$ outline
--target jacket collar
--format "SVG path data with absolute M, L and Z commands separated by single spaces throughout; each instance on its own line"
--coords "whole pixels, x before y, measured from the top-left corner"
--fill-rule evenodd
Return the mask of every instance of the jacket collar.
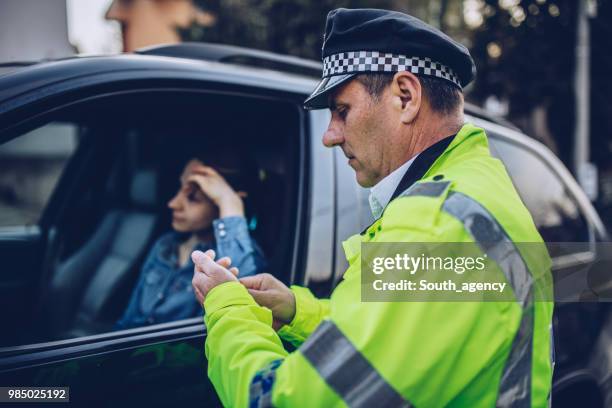
M 420 153 L 405 174 L 395 190 L 389 203 L 404 191 L 418 181 L 429 175 L 433 171 L 437 171 L 450 166 L 453 160 L 463 160 L 463 154 L 469 151 L 471 155 L 488 153 L 488 142 L 484 130 L 466 122 L 462 127 L 458 133 L 444 138 Z M 363 235 L 376 220 L 364 229 L 359 235 Z M 448 155 L 452 150 L 458 153 L 453 155 Z M 462 147 L 456 150 L 460 146 Z
M 448 147 L 455 136 L 456 135 L 451 135 L 437 142 L 419 154 L 413 163 L 404 175 L 391 197 L 390 202 L 411 186 L 416 182 L 424 177 L 427 172 L 433 165 L 436 160 Z
M 485 138 L 485 145 L 488 147 L 484 133 L 481 129 L 469 124 L 464 124 L 458 133 L 442 139 L 429 147 L 419 154 L 404 175 L 398 185 L 389 201 L 389 203 L 416 182 L 425 177 L 432 168 L 438 167 L 437 160 L 442 156 L 446 157 L 449 152 L 459 145 L 462 145 L 469 137 L 478 135 Z M 361 231 L 360 235 L 363 235 L 377 219 Z M 482 140 L 474 140 L 474 143 L 480 144 Z M 477 137 L 471 139 L 481 139 Z
M 455 136 L 456 135 L 451 135 L 437 142 L 421 152 L 410 166 L 400 181 L 392 195 L 389 201 L 389 203 L 416 182 L 424 177 L 427 172 L 433 165 L 437 158 L 448 148 Z M 367 230 L 375 221 L 364 229 L 359 235 L 363 235 Z

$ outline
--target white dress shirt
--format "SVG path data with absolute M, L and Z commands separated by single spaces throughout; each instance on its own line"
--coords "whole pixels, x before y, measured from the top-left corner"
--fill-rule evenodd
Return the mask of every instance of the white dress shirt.
M 379 219 L 388 204 L 393 194 L 403 177 L 418 155 L 418 154 L 403 164 L 377 183 L 377 184 L 370 189 L 370 193 L 368 198 L 372 214 L 375 219 Z

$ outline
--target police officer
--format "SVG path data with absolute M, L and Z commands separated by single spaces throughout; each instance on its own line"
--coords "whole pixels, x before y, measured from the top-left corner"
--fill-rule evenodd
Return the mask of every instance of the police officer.
M 361 407 L 438 406 L 543 406 L 548 403 L 552 376 L 551 333 L 552 303 L 536 299 L 536 281 L 550 279 L 550 259 L 520 249 L 519 242 L 543 242 L 501 162 L 491 157 L 484 130 L 463 122 L 463 88 L 474 78 L 475 66 L 466 48 L 416 18 L 397 12 L 369 9 L 336 9 L 328 14 L 323 49 L 323 79 L 304 105 L 310 109 L 330 108 L 332 117 L 322 143 L 342 148 L 361 186 L 371 187 L 370 202 L 376 221 L 364 231 L 342 242 L 349 267 L 329 299 L 316 299 L 307 288 L 292 285 L 291 290 L 269 274 L 238 280 L 227 269 L 228 260 L 214 261 L 214 253 L 194 252 L 194 288 L 206 311 L 208 374 L 224 405 L 233 407 L 254 406 L 320 407 L 341 406 Z M 512 290 L 511 302 L 361 302 L 361 244 L 370 242 L 474 242 L 499 268 Z M 297 351 L 288 354 L 280 338 L 295 344 Z

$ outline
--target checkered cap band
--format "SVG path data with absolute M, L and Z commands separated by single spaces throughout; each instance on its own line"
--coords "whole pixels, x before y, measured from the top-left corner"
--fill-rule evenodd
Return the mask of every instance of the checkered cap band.
M 410 57 L 388 53 L 382 53 L 375 51 L 350 51 L 331 55 L 323 59 L 323 78 L 336 75 L 363 72 L 389 72 L 408 71 L 414 74 L 427 75 L 433 76 L 451 81 L 461 88 L 462 87 L 459 79 L 452 69 L 427 57 Z

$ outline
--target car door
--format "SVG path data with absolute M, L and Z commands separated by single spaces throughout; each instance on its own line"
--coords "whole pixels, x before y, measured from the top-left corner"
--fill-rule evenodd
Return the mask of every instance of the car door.
M 196 399 L 217 405 L 216 395 L 204 376 L 206 365 L 201 352 L 205 334 L 201 318 L 115 333 L 103 333 L 92 336 L 81 336 L 59 341 L 41 341 L 39 329 L 48 323 L 39 308 L 38 299 L 46 293 L 37 289 L 45 284 L 44 273 L 30 272 L 28 262 L 19 261 L 18 265 L 22 273 L 27 273 L 31 280 L 24 282 L 23 305 L 31 307 L 30 313 L 14 304 L 7 310 L 21 321 L 12 328 L 10 320 L 4 320 L 2 342 L 5 347 L 0 348 L 0 383 L 13 386 L 70 387 L 70 401 L 82 405 L 114 405 L 126 403 L 145 403 L 158 406 L 167 405 L 174 401 L 192 403 Z M 76 122 L 65 121 L 63 115 L 52 114 L 44 124 L 33 123 L 34 129 L 18 135 L 0 147 L 4 154 L 7 177 L 25 167 L 30 170 L 25 176 L 19 173 L 21 183 L 5 182 L 26 198 L 13 201 L 18 204 L 34 201 L 39 206 L 25 205 L 12 212 L 4 211 L 3 216 L 10 221 L 36 219 L 38 212 L 43 213 L 40 231 L 49 232 L 48 247 L 55 241 L 58 247 L 52 256 L 43 257 L 41 270 L 51 272 L 56 257 L 66 242 L 65 218 L 89 201 L 95 201 L 96 191 L 85 191 L 79 186 L 97 181 L 92 176 L 92 169 L 100 170 L 104 166 L 91 160 L 107 158 L 99 144 L 88 144 L 86 131 Z M 47 203 L 30 199 L 24 192 L 43 192 L 52 198 Z M 9 253 L 3 260 L 26 258 L 29 254 Z M 82 212 L 78 217 L 83 230 L 87 228 Z M 27 162 L 18 166 L 15 156 Z M 51 307 L 57 306 L 62 299 L 55 299 Z M 20 336 L 6 336 L 16 331 Z M 87 206 L 90 218 L 93 207 Z M 37 188 L 26 188 L 32 183 Z M 34 161 L 41 156 L 41 163 Z M 51 160 L 53 166 L 43 160 Z
M 306 226 L 307 216 L 312 210 L 308 187 L 315 189 L 314 181 L 332 178 L 326 171 L 332 171 L 329 163 L 313 174 L 307 170 L 318 163 L 307 148 L 314 137 L 308 115 L 300 107 L 305 91 L 293 92 L 291 86 L 278 90 L 278 85 L 264 86 L 267 82 L 245 76 L 235 78 L 236 84 L 221 75 L 223 67 L 212 73 L 201 69 L 186 69 L 184 60 L 175 66 L 166 59 L 159 65 L 136 65 L 131 56 L 112 60 L 100 59 L 97 63 L 73 61 L 52 64 L 3 78 L 0 89 L 14 88 L 13 95 L 0 92 L 0 149 L 12 141 L 25 140 L 28 134 L 59 126 L 65 133 L 76 132 L 71 144 L 62 151 L 63 168 L 52 188 L 49 201 L 40 205 L 41 221 L 0 237 L 0 260 L 19 265 L 23 304 L 35 303 L 27 289 L 41 284 L 46 264 L 45 251 L 57 241 L 58 248 L 46 258 L 61 257 L 79 250 L 71 247 L 81 240 L 65 238 L 71 233 L 61 230 L 66 217 L 91 218 L 83 221 L 92 230 L 104 213 L 89 217 L 90 210 L 95 213 L 115 198 L 100 187 L 88 191 L 88 185 L 112 186 L 119 195 L 125 189 L 120 177 L 113 177 L 113 166 L 104 164 L 126 154 L 119 136 L 104 138 L 104 132 L 118 132 L 118 119 L 104 118 L 106 112 L 131 95 L 146 92 L 205 92 L 208 96 L 203 105 L 222 103 L 209 95 L 219 93 L 227 101 L 235 97 L 258 98 L 257 104 L 280 103 L 293 106 L 296 120 L 294 130 L 271 127 L 276 132 L 292 138 L 292 180 L 286 192 L 286 218 L 280 218 L 281 236 L 275 237 L 285 245 L 279 255 L 286 283 L 303 283 L 309 267 L 303 258 L 309 242 L 318 238 L 312 234 L 327 234 L 333 224 L 332 214 L 325 214 L 333 197 L 328 193 L 315 206 L 322 215 L 323 226 L 313 228 Z M 16 342 L 7 338 L 0 350 L 0 384 L 15 386 L 69 386 L 71 402 L 90 405 L 143 404 L 157 406 L 197 404 L 220 406 L 215 392 L 206 376 L 206 363 L 203 353 L 206 331 L 200 317 L 126 330 L 32 343 Z M 180 128 L 189 115 L 196 122 L 203 111 L 176 112 L 164 123 Z M 331 270 L 331 244 L 319 259 L 318 265 Z M 24 318 L 19 308 L 12 307 L 10 314 L 17 320 Z M 137 166 L 147 157 L 145 152 L 136 159 L 124 162 Z M 3 269 L 0 281 L 10 283 L 10 276 Z M 109 98 L 113 102 L 98 106 L 96 101 Z M 126 136 L 133 132 L 133 123 L 127 123 Z M 49 142 L 52 133 L 46 132 L 41 140 Z M 35 320 L 30 324 L 35 328 L 45 323 Z M 155 116 L 144 109 L 142 117 Z M 142 142 L 140 151 L 151 147 Z M 44 82 L 33 88 L 36 79 Z M 331 153 L 324 160 L 330 163 Z
M 553 264 L 552 271 L 555 287 L 555 310 L 553 320 L 556 362 L 554 374 L 553 400 L 558 396 L 563 396 L 563 406 L 569 406 L 584 401 L 580 394 L 586 389 L 594 388 L 598 393 L 593 395 L 596 401 L 600 397 L 597 379 L 589 367 L 596 343 L 608 314 L 607 304 L 596 302 L 598 288 L 593 285 L 592 274 L 603 272 L 600 278 L 610 281 L 608 255 L 602 252 L 606 247 L 599 242 L 606 240 L 607 234 L 596 212 L 569 172 L 550 151 L 530 140 L 496 127 L 488 131 L 492 153 L 503 161 L 522 199 L 532 215 L 536 225 L 547 244 Z

